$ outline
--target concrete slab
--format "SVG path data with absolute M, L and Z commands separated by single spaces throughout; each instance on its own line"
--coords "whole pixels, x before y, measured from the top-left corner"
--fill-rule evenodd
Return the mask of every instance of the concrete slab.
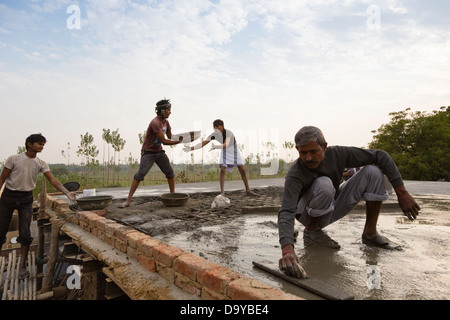
M 410 193 L 416 195 L 450 195 L 450 182 L 416 181 L 404 181 L 405 186 Z M 186 193 L 220 192 L 219 181 L 213 181 L 211 182 L 182 183 L 176 184 L 176 191 Z M 154 196 L 169 192 L 168 185 L 157 185 L 155 186 L 142 186 L 137 189 L 135 196 Z M 251 188 L 262 188 L 272 186 L 284 186 L 284 178 L 276 178 L 274 179 L 260 179 L 250 180 L 249 184 Z M 116 199 L 125 198 L 128 196 L 129 188 L 104 188 L 100 189 L 97 189 L 97 195 L 111 195 Z M 225 181 L 225 191 L 244 190 L 244 186 L 241 180 Z
M 296 251 L 305 269 L 312 276 L 354 294 L 356 299 L 448 299 L 450 295 L 448 288 L 449 275 L 448 270 L 448 256 L 450 225 L 447 215 L 450 201 L 450 182 L 429 182 L 405 181 L 405 186 L 423 205 L 419 219 L 414 222 L 406 221 L 399 210 L 395 194 L 385 203 L 393 208 L 388 214 L 382 214 L 379 220 L 379 230 L 394 242 L 403 246 L 404 250 L 400 252 L 385 251 L 365 246 L 360 240 L 365 218 L 364 211 L 357 212 L 328 227 L 329 234 L 341 243 L 342 249 L 334 253 L 322 250 L 311 250 L 303 246 L 301 240 L 297 243 Z M 261 280 L 290 293 L 309 299 L 314 299 L 285 282 L 278 281 L 252 268 L 251 261 L 260 261 L 266 264 L 276 264 L 280 256 L 280 250 L 276 225 L 276 214 L 257 213 L 233 216 L 229 212 L 216 217 L 227 221 L 216 225 L 205 224 L 199 228 L 195 228 L 174 234 L 160 235 L 157 239 L 242 273 L 247 276 Z M 190 193 L 219 193 L 219 182 L 177 184 L 176 191 Z M 140 187 L 134 197 L 147 196 L 155 196 L 168 192 L 168 185 Z M 273 186 L 283 186 L 285 179 L 250 180 L 251 189 L 255 189 Z M 97 189 L 97 195 L 108 194 L 118 199 L 126 198 L 129 188 Z M 226 191 L 244 190 L 243 181 L 226 181 Z M 424 277 L 431 284 L 425 288 L 421 284 Z M 145 216 L 149 219 L 150 213 L 146 211 Z

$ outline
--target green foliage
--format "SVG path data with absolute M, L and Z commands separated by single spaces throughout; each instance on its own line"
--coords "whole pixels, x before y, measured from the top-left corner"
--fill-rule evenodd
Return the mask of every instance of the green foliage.
M 60 167 L 56 168 L 51 167 L 51 170 L 54 176 L 63 184 L 67 182 L 78 182 L 80 185 L 79 191 L 86 189 L 97 188 L 102 187 L 102 182 L 97 179 L 90 178 L 88 177 L 80 171 L 70 171 L 65 170 L 65 173 L 60 173 L 63 171 Z M 44 179 L 46 182 L 46 187 L 47 193 L 60 192 L 52 186 L 44 176 L 45 175 L 40 174 L 37 178 L 36 187 L 33 191 L 34 198 L 37 199 L 37 195 L 41 192 L 42 182 Z
M 382 125 L 377 131 L 372 131 L 374 134 L 373 141 L 369 144 L 369 148 L 374 149 L 380 149 L 389 153 L 396 163 L 405 179 L 410 180 L 429 181 L 442 180 L 440 179 L 450 180 L 450 107 L 443 107 L 438 111 L 433 111 L 432 113 L 420 112 L 412 112 L 409 108 L 403 111 L 395 112 L 390 113 L 391 121 L 387 124 Z
M 98 165 L 98 161 L 94 159 L 98 156 L 99 152 L 94 144 L 93 146 L 94 138 L 92 135 L 87 132 L 86 131 L 85 135 L 80 135 L 81 139 L 80 144 L 78 147 L 77 155 L 81 156 L 85 159 L 85 163 L 88 167 L 92 167 L 93 166 Z

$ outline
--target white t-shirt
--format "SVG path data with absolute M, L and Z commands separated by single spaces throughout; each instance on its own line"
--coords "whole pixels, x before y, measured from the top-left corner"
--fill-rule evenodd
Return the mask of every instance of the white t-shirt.
M 243 165 L 243 161 L 237 144 L 233 133 L 231 130 L 225 129 L 225 133 L 226 137 L 224 142 L 223 134 L 218 130 L 216 130 L 207 137 L 206 140 L 207 141 L 215 140 L 222 144 L 226 143 L 229 138 L 228 145 L 226 148 L 221 150 L 220 161 L 220 166 L 225 166 L 229 168 L 228 172 L 230 172 L 235 165 L 239 166 Z
M 44 173 L 50 171 L 49 167 L 46 162 L 42 161 L 38 157 L 30 158 L 24 153 L 9 156 L 3 166 L 11 170 L 11 172 L 5 183 L 5 187 L 10 190 L 15 191 L 30 191 L 34 190 L 38 173 Z

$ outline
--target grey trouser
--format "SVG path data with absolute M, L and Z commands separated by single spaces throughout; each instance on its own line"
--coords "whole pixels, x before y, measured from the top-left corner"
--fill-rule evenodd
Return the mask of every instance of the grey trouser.
M 326 177 L 320 177 L 316 179 L 310 188 L 300 199 L 297 206 L 296 218 L 305 226 L 308 214 L 312 217 L 320 217 L 319 226 L 323 228 L 347 215 L 357 204 L 362 199 L 369 201 L 385 201 L 388 197 L 386 190 L 384 177 L 380 169 L 376 166 L 372 165 L 367 165 L 348 180 L 341 184 L 336 195 L 336 191 L 330 178 Z
M 140 166 L 138 172 L 135 174 L 134 179 L 139 181 L 143 181 L 146 175 L 152 167 L 155 162 L 161 170 L 165 175 L 167 179 L 175 177 L 172 167 L 168 158 L 163 149 L 162 151 L 158 152 L 142 152 Z

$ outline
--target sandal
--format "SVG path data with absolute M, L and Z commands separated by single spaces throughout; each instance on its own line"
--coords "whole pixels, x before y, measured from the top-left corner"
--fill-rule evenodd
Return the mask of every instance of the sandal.
M 375 236 L 369 238 L 368 236 L 364 235 L 362 235 L 362 242 L 367 245 L 381 248 L 391 250 L 402 250 L 400 246 L 393 246 L 388 238 L 385 237 L 377 233 Z
M 322 246 L 327 247 L 333 249 L 340 249 L 340 245 L 329 236 L 324 231 L 320 229 L 316 231 L 309 231 L 305 229 L 304 228 L 304 232 L 303 239 L 305 244 Z

